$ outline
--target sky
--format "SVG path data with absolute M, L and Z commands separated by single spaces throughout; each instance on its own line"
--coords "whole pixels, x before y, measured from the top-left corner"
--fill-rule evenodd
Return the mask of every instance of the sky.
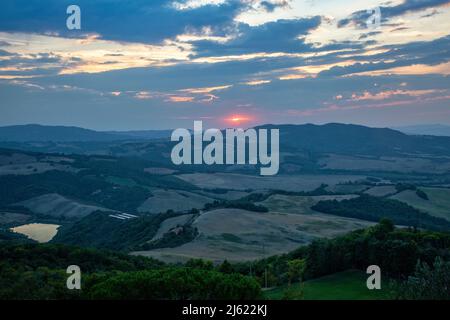
M 181 0 L 175 1 L 149 0 L 2 0 L 0 14 L 0 126 L 35 123 L 49 125 L 67 125 L 102 130 L 126 130 L 192 128 L 194 120 L 201 120 L 209 127 L 251 126 L 259 124 L 312 123 L 320 124 L 332 122 L 361 124 L 376 127 L 386 127 L 438 123 L 450 125 L 450 0 L 302 0 Z M 66 23 L 68 5 L 79 5 L 81 29 L 69 30 Z

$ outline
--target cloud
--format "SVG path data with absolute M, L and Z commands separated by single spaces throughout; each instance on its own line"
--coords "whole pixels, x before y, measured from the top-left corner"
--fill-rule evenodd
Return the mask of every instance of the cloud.
M 227 89 L 207 94 L 193 94 L 183 91 L 195 78 L 180 79 L 182 83 L 169 81 L 164 69 L 147 74 L 140 69 L 113 71 L 107 73 L 86 75 L 81 74 L 55 77 L 45 77 L 26 80 L 30 86 L 8 85 L 0 79 L 0 90 L 4 108 L 1 123 L 17 123 L 21 121 L 44 123 L 80 125 L 88 127 L 108 129 L 126 128 L 167 128 L 192 125 L 192 120 L 180 121 L 181 118 L 197 119 L 201 117 L 222 118 L 227 115 L 243 112 L 238 106 L 245 106 L 245 113 L 258 115 L 258 122 L 290 123 L 338 121 L 362 123 L 375 123 L 386 117 L 386 110 L 393 110 L 398 116 L 399 121 L 413 118 L 412 112 L 427 103 L 426 108 L 422 108 L 421 112 L 437 112 L 448 107 L 448 101 L 443 94 L 437 96 L 433 94 L 427 95 L 425 102 L 405 95 L 392 96 L 385 100 L 351 101 L 351 97 L 354 92 L 361 97 L 366 90 L 375 96 L 379 92 L 402 90 L 410 92 L 421 90 L 449 90 L 450 78 L 438 75 L 404 76 L 382 76 L 377 77 L 359 76 L 344 78 L 326 77 L 310 78 L 285 81 L 274 79 L 269 83 L 254 86 L 238 83 Z M 317 109 L 328 108 L 332 103 L 340 107 L 359 105 L 361 108 L 330 112 L 310 111 Z M 214 64 L 207 67 L 203 74 L 213 74 L 223 69 L 224 65 Z M 387 108 L 388 104 L 400 104 L 399 100 L 408 102 L 410 107 L 405 111 L 401 108 Z M 232 74 L 226 76 L 226 84 L 242 77 L 242 73 L 233 77 Z M 379 117 L 369 114 L 363 110 L 380 110 Z M 221 86 L 219 80 L 224 80 L 218 75 L 208 80 L 218 81 L 213 86 Z M 214 107 L 208 108 L 197 108 L 201 104 L 212 103 Z M 388 119 L 395 123 L 396 116 L 392 113 Z M 137 99 L 136 94 L 141 91 L 140 95 L 148 99 Z M 246 63 L 239 63 L 238 69 L 243 69 Z M 46 90 L 40 90 L 31 86 L 43 86 Z M 367 109 L 362 108 L 366 104 L 375 105 Z M 75 87 L 84 88 L 79 90 L 67 89 Z M 295 113 L 288 114 L 288 110 L 295 110 Z M 177 79 L 176 73 L 172 73 L 173 79 Z M 374 107 L 383 104 L 386 108 Z M 40 111 L 45 104 L 45 113 Z M 25 112 L 32 108 L 36 112 Z M 342 99 L 334 99 L 341 94 Z M 122 92 L 115 95 L 110 92 Z M 201 88 L 207 86 L 195 86 Z
M 79 0 L 75 3 L 81 8 L 81 30 L 67 30 L 66 25 L 66 8 L 74 2 L 70 0 L 3 0 L 0 12 L 0 30 L 10 32 L 21 32 L 45 34 L 49 34 L 67 37 L 83 38 L 90 34 L 97 34 L 103 39 L 119 41 L 150 43 L 160 43 L 166 39 L 173 38 L 190 28 L 197 29 L 207 26 L 215 29 L 219 33 L 231 25 L 235 16 L 248 7 L 247 3 L 236 0 L 227 1 L 217 5 L 209 3 L 193 7 L 188 10 L 178 10 L 166 0 L 131 0 L 127 1 L 113 0 L 102 0 L 98 1 L 86 0 Z
M 174 64 L 178 61 L 187 60 L 190 53 L 188 44 L 181 45 L 168 41 L 161 45 L 153 45 L 125 42 L 120 42 L 101 40 L 95 37 L 86 40 L 82 39 L 64 38 L 32 34 L 18 33 L 0 33 L 0 39 L 15 40 L 8 48 L 9 57 L 0 60 L 0 65 L 13 67 L 18 66 L 41 67 L 45 64 L 53 63 L 61 68 L 59 72 L 63 74 L 87 72 L 92 73 L 120 69 Z
M 266 84 L 271 82 L 271 80 L 254 80 L 250 81 L 243 83 L 250 86 L 256 86 Z
M 188 102 L 193 102 L 195 98 L 190 96 L 169 96 L 168 99 L 168 101 L 177 103 Z
M 233 86 L 231 85 L 225 85 L 221 86 L 211 87 L 195 88 L 191 88 L 178 90 L 181 92 L 185 92 L 195 94 L 205 94 L 210 93 L 216 91 L 224 90 L 229 88 Z
M 431 66 L 445 63 L 450 60 L 450 36 L 446 36 L 432 41 L 424 41 L 414 42 L 402 45 L 392 45 L 379 47 L 386 50 L 372 56 L 370 61 L 366 63 L 359 62 L 344 66 L 336 66 L 320 72 L 320 76 L 340 76 L 352 74 L 368 73 L 376 71 L 389 70 L 394 68 L 411 66 L 416 65 L 427 65 Z M 367 56 L 361 55 L 356 55 L 351 58 L 356 61 L 361 60 L 367 60 Z
M 450 0 L 406 0 L 401 3 L 397 5 L 391 6 L 379 6 L 381 13 L 382 21 L 386 21 L 394 17 L 400 16 L 407 13 L 425 10 L 425 9 L 439 7 L 450 4 Z M 358 27 L 363 29 L 367 28 L 366 20 L 374 13 L 369 10 L 360 10 L 362 11 L 357 11 L 351 14 L 348 18 L 342 19 L 338 22 L 338 27 L 344 27 L 352 24 Z
M 170 6 L 178 10 L 189 10 L 196 9 L 203 6 L 210 5 L 220 5 L 224 4 L 227 0 L 184 0 L 180 1 L 177 1 L 173 2 Z
M 289 6 L 289 2 L 285 0 L 282 0 L 277 2 L 271 1 L 261 1 L 260 6 L 264 8 L 267 12 L 272 12 L 276 10 L 274 9 L 280 8 L 284 8 L 288 6 Z
M 0 123 L 34 122 L 81 125 L 99 128 L 165 128 L 183 125 L 177 119 L 215 119 L 244 111 L 258 116 L 258 121 L 285 122 L 326 121 L 382 122 L 383 116 L 390 121 L 409 119 L 411 111 L 439 113 L 448 106 L 448 92 L 441 92 L 450 86 L 450 36 L 441 37 L 448 28 L 442 23 L 449 12 L 421 20 L 423 16 L 444 3 L 440 1 L 396 1 L 383 5 L 382 16 L 398 18 L 383 24 L 383 28 L 377 31 L 335 27 L 335 23 L 326 23 L 329 17 L 319 11 L 324 4 L 316 2 L 312 15 L 300 10 L 296 2 L 248 0 L 190 0 L 168 1 L 120 0 L 77 1 L 82 10 L 82 31 L 65 30 L 66 6 L 70 1 L 5 0 L 0 15 L 0 66 L 0 83 L 0 98 L 3 108 Z M 336 13 L 335 19 L 364 7 L 365 3 L 356 3 Z M 409 106 L 406 112 L 390 106 Z M 414 12 L 407 17 L 399 12 Z M 250 15 L 263 17 L 251 19 Z
M 362 101 L 371 100 L 376 101 L 389 99 L 395 97 L 400 97 L 404 96 L 413 97 L 417 97 L 445 92 L 445 90 L 437 90 L 433 89 L 423 90 L 402 90 L 396 89 L 398 90 L 392 90 L 382 91 L 374 93 L 368 92 L 370 91 L 365 91 L 361 94 L 354 93 L 351 97 L 351 101 Z
M 78 63 L 77 59 L 65 59 L 62 57 L 53 53 L 42 52 L 42 53 L 25 54 L 13 53 L 8 52 L 2 56 L 2 50 L 0 50 L 0 57 L 4 57 L 0 61 L 0 78 L 10 78 L 15 76 L 20 77 L 27 77 L 40 76 L 54 74 L 58 74 L 65 67 L 73 66 Z
M 220 98 L 211 92 L 221 91 L 232 87 L 232 85 L 226 85 L 224 86 L 210 87 L 181 89 L 177 90 L 157 91 L 144 90 L 138 91 L 109 91 L 101 92 L 101 95 L 110 95 L 114 97 L 130 97 L 139 100 L 155 100 L 163 102 L 180 103 L 190 102 L 203 103 L 210 103 Z
M 222 43 L 214 42 L 205 40 L 192 42 L 195 47 L 196 52 L 195 56 L 238 55 L 262 52 L 269 53 L 279 52 L 290 53 L 295 53 L 307 51 L 312 51 L 311 46 L 304 43 L 303 37 L 311 31 L 319 26 L 321 22 L 321 16 L 315 16 L 315 17 L 299 19 L 284 19 L 266 23 L 258 26 L 253 26 L 243 23 L 239 23 L 234 31 L 230 40 Z
M 0 49 L 0 57 L 11 56 L 15 55 L 14 54 L 9 52 L 5 50 Z
M 394 75 L 416 75 L 416 76 L 420 75 L 433 74 L 450 75 L 450 62 L 442 63 L 441 64 L 433 65 L 418 64 L 410 65 L 399 67 L 395 67 L 386 69 L 355 73 L 350 75 L 355 76 L 364 76 L 366 75 L 371 76 Z

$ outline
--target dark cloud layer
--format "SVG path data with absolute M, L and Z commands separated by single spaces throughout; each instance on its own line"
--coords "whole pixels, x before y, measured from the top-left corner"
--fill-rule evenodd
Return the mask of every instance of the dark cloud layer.
M 258 26 L 252 26 L 242 23 L 238 25 L 235 38 L 229 41 L 222 43 L 207 41 L 199 41 L 195 42 L 197 56 L 220 55 L 228 55 L 245 54 L 259 52 L 265 52 L 269 53 L 276 52 L 282 52 L 291 53 L 311 50 L 311 45 L 306 45 L 301 37 L 306 35 L 312 30 L 318 27 L 321 22 L 321 18 L 318 16 L 315 17 L 302 19 L 280 20 L 263 24 Z
M 450 3 L 450 0 L 407 0 L 399 5 L 393 6 L 380 6 L 381 15 L 382 21 L 386 21 L 393 17 L 399 16 L 408 12 L 421 11 L 430 8 L 442 6 Z M 352 23 L 361 28 L 366 28 L 366 22 L 369 17 L 374 13 L 370 11 L 363 10 L 355 12 L 349 17 L 345 19 L 340 20 L 338 24 L 340 28 L 348 25 Z
M 68 16 L 65 9 L 74 2 L 70 0 L 3 0 L 0 12 L 0 30 L 12 32 L 53 33 L 66 36 L 77 37 L 93 33 L 100 34 L 103 39 L 130 41 L 149 43 L 156 43 L 182 33 L 188 28 L 200 28 L 208 26 L 214 29 L 219 33 L 226 29 L 233 21 L 235 16 L 246 7 L 246 3 L 235 0 L 228 1 L 221 5 L 207 5 L 192 9 L 176 10 L 168 0 L 129 0 L 125 1 L 117 0 L 79 0 L 75 3 L 80 6 L 82 21 L 81 30 L 75 30 L 71 31 L 66 28 L 66 20 Z

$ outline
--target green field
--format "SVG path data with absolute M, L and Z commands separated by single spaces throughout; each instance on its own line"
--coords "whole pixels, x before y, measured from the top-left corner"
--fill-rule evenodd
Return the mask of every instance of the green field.
M 151 250 L 134 252 L 134 254 L 152 257 L 167 262 L 185 262 L 192 258 L 200 258 L 220 263 L 225 259 L 232 262 L 256 260 L 265 256 L 286 253 L 308 243 L 317 238 L 331 238 L 353 230 L 366 228 L 373 223 L 367 221 L 321 214 L 294 214 L 275 212 L 256 212 L 239 209 L 225 208 L 205 212 L 195 219 L 192 225 L 198 229 L 199 236 L 190 242 L 174 248 L 162 248 Z
M 392 198 L 406 203 L 422 211 L 429 213 L 430 215 L 450 220 L 450 189 L 446 188 L 428 188 L 424 187 L 419 189 L 423 190 L 427 195 L 430 200 L 425 200 L 417 196 L 415 191 L 410 190 L 406 190 L 402 192 L 391 197 Z
M 383 290 L 383 281 L 381 290 L 369 290 L 366 286 L 367 275 L 363 272 L 358 270 L 350 270 L 346 271 L 304 282 L 303 291 L 304 292 L 303 299 L 308 300 L 365 300 L 388 299 L 388 293 L 386 289 Z M 271 300 L 279 300 L 283 298 L 288 287 L 286 285 L 265 291 L 264 294 L 265 298 Z M 290 286 L 294 296 L 299 296 L 301 291 L 300 285 L 296 283 Z

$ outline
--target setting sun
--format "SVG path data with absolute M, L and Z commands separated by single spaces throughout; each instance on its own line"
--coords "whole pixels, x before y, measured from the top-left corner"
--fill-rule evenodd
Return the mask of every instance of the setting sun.
M 240 115 L 234 115 L 225 119 L 226 121 L 227 122 L 233 124 L 239 124 L 244 123 L 250 121 L 250 118 L 248 116 Z

